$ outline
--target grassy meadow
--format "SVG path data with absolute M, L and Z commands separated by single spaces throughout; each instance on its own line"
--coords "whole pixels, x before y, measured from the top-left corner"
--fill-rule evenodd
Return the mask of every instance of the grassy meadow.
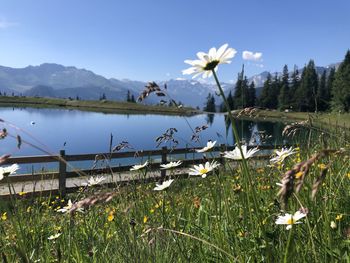
M 349 133 L 340 128 L 330 131 L 309 128 L 295 132 L 293 141 L 299 146 L 294 153 L 273 165 L 268 161 L 260 167 L 253 167 L 250 159 L 238 161 L 238 166 L 228 159 L 220 166 L 207 174 L 206 178 L 189 175 L 187 179 L 177 178 L 174 170 L 168 170 L 168 179 L 175 179 L 169 187 L 161 191 L 154 191 L 155 183 L 130 184 L 122 187 L 115 185 L 112 189 L 99 185 L 81 188 L 79 192 L 63 197 L 57 196 L 26 198 L 26 194 L 1 201 L 0 206 L 0 255 L 3 262 L 262 262 L 350 262 L 350 211 L 349 194 L 350 186 L 349 145 Z M 292 215 L 299 210 L 307 216 L 284 225 L 276 224 L 276 218 L 287 213 Z M 147 169 L 134 170 L 135 176 L 143 176 Z M 66 214 L 59 209 L 68 208 Z M 285 226 L 292 226 L 288 231 Z

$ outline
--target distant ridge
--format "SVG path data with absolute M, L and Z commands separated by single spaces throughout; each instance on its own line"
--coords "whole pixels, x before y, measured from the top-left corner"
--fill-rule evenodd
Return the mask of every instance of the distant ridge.
M 31 96 L 66 98 L 74 98 L 78 97 L 85 100 L 95 100 L 100 98 L 104 94 L 108 100 L 126 101 L 128 91 L 137 98 L 144 88 L 147 83 L 140 81 L 128 80 L 108 79 L 91 71 L 84 69 L 79 69 L 73 66 L 65 66 L 53 63 L 45 63 L 38 66 L 28 66 L 24 68 L 15 68 L 0 66 L 0 92 L 4 93 Z M 160 86 L 167 84 L 167 91 L 170 97 L 176 101 L 192 107 L 203 107 L 208 93 L 214 94 L 218 88 L 213 84 L 200 82 L 195 80 L 179 79 L 169 79 L 171 80 L 158 82 Z M 257 75 L 250 77 L 249 82 L 254 81 L 257 88 L 261 87 L 269 72 L 265 71 Z M 333 66 L 337 67 L 340 63 L 336 63 L 326 67 L 317 67 L 317 71 L 320 75 L 324 70 L 328 70 Z M 226 93 L 234 88 L 234 84 L 226 83 L 221 83 Z M 144 103 L 153 104 L 158 103 L 158 98 L 151 96 Z M 216 100 L 216 104 L 220 104 L 221 100 L 217 95 Z M 261 89 L 257 89 L 258 94 Z

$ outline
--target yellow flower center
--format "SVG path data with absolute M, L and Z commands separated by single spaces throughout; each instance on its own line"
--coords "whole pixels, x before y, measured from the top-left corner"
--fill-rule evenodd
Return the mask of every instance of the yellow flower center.
M 199 173 L 203 175 L 204 174 L 208 173 L 208 170 L 204 168 L 202 169 L 201 170 L 200 168 Z
M 215 68 L 219 63 L 221 61 L 215 60 L 212 61 L 207 63 L 203 69 L 204 70 L 208 71 L 211 70 L 215 69 Z
M 295 220 L 293 218 L 289 218 L 287 221 L 287 224 L 291 225 L 295 223 Z

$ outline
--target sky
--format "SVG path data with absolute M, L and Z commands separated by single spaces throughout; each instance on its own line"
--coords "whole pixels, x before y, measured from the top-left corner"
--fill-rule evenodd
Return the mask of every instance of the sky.
M 238 51 L 230 65 L 222 65 L 218 73 L 220 80 L 228 82 L 234 80 L 244 63 L 246 75 L 251 76 L 266 70 L 272 72 L 281 71 L 285 63 L 292 69 L 294 65 L 302 67 L 311 59 L 315 60 L 316 65 L 323 66 L 342 61 L 346 52 L 350 47 L 350 0 L 299 0 L 289 1 L 267 0 L 218 0 L 214 1 L 204 0 L 47 0 L 0 0 L 0 65 L 19 68 L 48 62 L 87 69 L 109 78 L 149 81 L 192 77 L 182 75 L 182 70 L 189 67 L 183 60 L 188 59 L 195 59 L 198 51 L 208 52 L 211 47 L 219 47 L 225 43 Z

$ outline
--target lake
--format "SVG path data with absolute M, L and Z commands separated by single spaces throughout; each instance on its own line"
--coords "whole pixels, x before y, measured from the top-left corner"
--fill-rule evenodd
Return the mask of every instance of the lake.
M 56 154 L 61 150 L 65 150 L 67 154 L 109 152 L 110 135 L 113 134 L 113 146 L 123 141 L 127 141 L 136 150 L 145 150 L 156 149 L 157 144 L 155 139 L 160 136 L 169 128 L 177 128 L 173 138 L 179 142 L 178 147 L 203 147 L 208 140 L 216 140 L 218 144 L 225 143 L 233 144 L 231 129 L 226 122 L 224 114 L 217 114 L 209 116 L 205 114 L 188 117 L 158 115 L 126 114 L 108 114 L 75 110 L 57 109 L 22 108 L 0 108 L 0 118 L 6 122 L 1 124 L 2 128 L 6 128 L 12 137 L 8 137 L 1 141 L 1 154 L 10 154 L 14 156 L 41 155 L 46 153 L 28 144 L 29 143 L 52 154 Z M 283 144 L 281 133 L 285 124 L 278 122 L 256 122 L 239 120 L 237 124 L 241 138 L 249 144 Z M 191 140 L 195 127 L 206 125 L 209 127 L 200 133 L 198 142 Z M 20 135 L 23 141 L 19 150 L 17 145 L 16 135 Z M 165 146 L 171 147 L 170 144 L 162 144 L 158 147 Z M 266 138 L 264 141 L 262 136 Z

